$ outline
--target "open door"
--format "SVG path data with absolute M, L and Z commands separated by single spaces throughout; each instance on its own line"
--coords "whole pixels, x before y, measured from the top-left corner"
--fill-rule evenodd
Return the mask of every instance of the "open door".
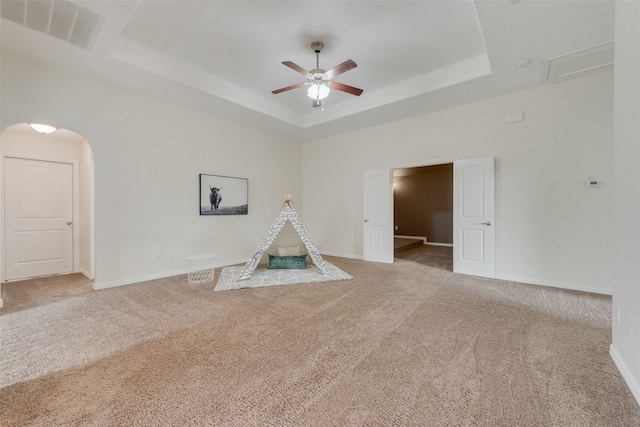
M 454 253 L 453 266 L 454 272 L 491 278 L 495 278 L 494 255 L 494 157 L 486 157 L 474 159 L 454 161 L 454 199 L 453 203 L 454 215 Z
M 391 208 L 392 202 L 391 171 L 385 168 L 384 170 L 368 171 L 364 172 L 363 235 L 363 260 L 368 261 L 393 263 L 394 250 L 393 246 L 393 221 Z

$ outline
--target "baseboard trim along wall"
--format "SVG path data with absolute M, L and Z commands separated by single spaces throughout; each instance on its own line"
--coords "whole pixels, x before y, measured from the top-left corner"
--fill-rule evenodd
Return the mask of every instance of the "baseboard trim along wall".
M 336 252 L 332 252 L 320 251 L 321 255 L 325 255 L 338 257 L 351 259 L 362 260 L 363 256 L 362 255 L 358 256 L 351 254 L 340 253 Z
M 79 271 L 81 273 L 88 279 L 92 280 L 93 278 L 87 270 L 83 268 L 80 268 Z
M 593 293 L 607 295 L 612 295 L 612 289 L 595 287 L 590 287 L 579 284 L 561 282 L 541 280 L 533 278 L 507 275 L 496 275 L 496 279 L 516 282 L 520 283 L 536 285 L 548 287 Z M 352 254 L 347 254 L 335 252 L 320 251 L 322 255 L 326 255 L 354 259 L 362 260 L 363 256 L 356 256 Z M 397 236 L 395 237 L 412 238 L 423 238 L 421 237 Z M 429 242 L 424 243 L 427 245 L 433 244 Z M 437 244 L 444 246 L 448 244 Z
M 394 235 L 394 238 L 416 239 L 422 239 L 424 245 L 437 246 L 449 247 L 453 247 L 453 243 L 448 243 L 428 242 L 427 237 L 421 236 L 414 236 L 398 235 Z
M 620 356 L 615 347 L 611 343 L 609 353 L 611 357 L 637 402 L 640 406 L 640 385 L 636 379 L 634 378 L 623 359 Z
M 396 238 L 413 239 L 419 239 L 423 240 L 423 244 L 425 245 L 429 243 L 427 243 L 427 238 L 423 236 L 415 236 L 399 235 L 395 235 L 392 237 Z
M 612 295 L 612 289 L 589 287 L 582 285 L 570 283 L 546 281 L 531 278 L 506 275 L 496 275 L 496 279 L 528 284 L 571 290 L 601 294 L 608 295 Z M 120 286 L 179 275 L 199 270 L 201 267 L 191 267 L 187 268 L 120 280 L 104 282 L 96 282 L 93 286 L 94 289 L 103 289 Z M 362 260 L 363 256 L 356 256 L 352 254 L 348 254 L 333 252 L 321 251 L 322 255 L 333 256 L 352 259 Z M 215 264 L 216 268 L 220 268 L 231 265 L 246 263 L 248 259 L 245 259 L 229 261 L 221 264 Z M 0 308 L 2 301 L 0 298 Z
M 155 280 L 170 277 L 186 274 L 203 269 L 200 265 L 195 267 L 191 267 L 148 275 L 133 278 L 111 281 L 96 283 L 94 283 L 93 288 L 95 290 L 104 289 L 127 285 L 151 280 Z M 224 263 L 215 263 L 215 268 L 224 268 L 222 267 L 238 264 L 243 264 L 247 262 L 249 258 L 244 258 L 244 259 L 228 261 Z
M 578 284 L 552 281 L 541 280 L 533 278 L 512 276 L 508 275 L 496 275 L 496 279 L 504 280 L 528 284 L 571 290 L 607 295 L 612 295 L 612 289 L 594 287 L 590 287 Z

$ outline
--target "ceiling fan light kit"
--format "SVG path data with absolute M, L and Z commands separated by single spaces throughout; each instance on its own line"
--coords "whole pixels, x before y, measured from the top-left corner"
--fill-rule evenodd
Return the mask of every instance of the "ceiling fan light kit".
M 332 81 L 333 78 L 353 68 L 358 67 L 356 63 L 350 59 L 335 67 L 327 71 L 320 68 L 319 63 L 319 55 L 324 46 L 323 42 L 315 41 L 310 45 L 316 54 L 316 68 L 310 71 L 308 71 L 294 63 L 290 61 L 284 61 L 282 64 L 305 76 L 308 80 L 304 83 L 300 83 L 272 91 L 273 95 L 301 87 L 307 86 L 307 96 L 313 99 L 312 107 L 322 107 L 322 100 L 329 95 L 331 88 L 358 96 L 363 93 L 363 90 L 355 87 Z
M 36 131 L 43 134 L 49 134 L 55 132 L 57 129 L 57 127 L 52 126 L 45 124 L 33 123 L 29 123 L 30 127 Z
M 306 95 L 313 99 L 320 100 L 324 99 L 328 96 L 330 92 L 330 88 L 325 82 L 317 83 L 313 82 L 309 87 Z

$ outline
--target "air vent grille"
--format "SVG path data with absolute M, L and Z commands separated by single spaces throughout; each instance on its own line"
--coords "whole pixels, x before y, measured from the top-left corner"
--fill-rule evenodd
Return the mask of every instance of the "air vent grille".
M 2 18 L 9 20 L 86 49 L 91 49 L 96 38 L 104 18 L 98 14 L 67 0 L 1 0 L 0 5 L 0 11 Z
M 595 46 L 566 55 L 561 56 L 544 61 L 544 69 L 543 82 L 551 82 L 568 78 L 614 66 L 614 43 L 611 42 Z

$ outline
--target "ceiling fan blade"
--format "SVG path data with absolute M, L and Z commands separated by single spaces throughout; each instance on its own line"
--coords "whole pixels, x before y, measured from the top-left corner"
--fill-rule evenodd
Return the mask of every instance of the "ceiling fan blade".
M 355 87 L 336 82 L 331 82 L 330 87 L 341 91 L 349 93 L 356 96 L 360 96 L 363 92 L 363 90 Z
M 300 83 L 293 85 L 272 91 L 273 94 L 277 94 L 290 90 L 305 86 L 305 83 Z
M 332 80 L 335 77 L 353 68 L 357 67 L 356 63 L 350 59 L 341 64 L 325 72 L 323 77 L 328 80 Z
M 294 63 L 290 61 L 286 61 L 282 62 L 282 64 L 298 72 L 306 77 L 312 77 L 312 75 L 306 70 Z

